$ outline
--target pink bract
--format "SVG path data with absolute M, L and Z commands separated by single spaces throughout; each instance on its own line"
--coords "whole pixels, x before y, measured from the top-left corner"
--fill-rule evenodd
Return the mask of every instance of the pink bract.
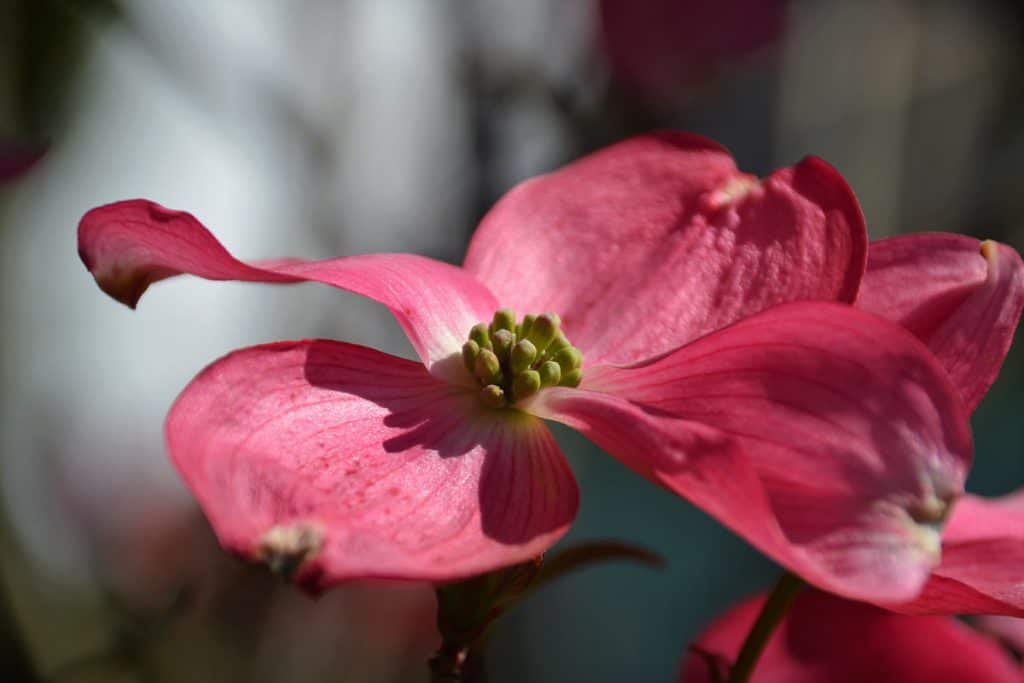
M 866 232 L 854 195 L 835 170 L 813 157 L 760 180 L 739 171 L 726 150 L 697 136 L 666 133 L 633 138 L 515 188 L 484 218 L 462 268 L 411 255 L 385 254 L 309 262 L 282 260 L 247 264 L 233 258 L 194 217 L 140 199 L 90 210 L 79 226 L 80 255 L 102 289 L 133 306 L 150 283 L 177 274 L 278 283 L 316 281 L 362 294 L 391 308 L 416 349 L 422 365 L 337 341 L 288 342 L 242 350 L 212 364 L 184 390 L 167 419 L 167 439 L 172 458 L 227 549 L 297 571 L 297 579 L 318 588 L 356 577 L 451 580 L 535 557 L 565 533 L 577 509 L 576 484 L 541 417 L 573 425 L 639 473 L 697 503 L 766 553 L 826 589 L 853 597 L 903 601 L 914 598 L 938 560 L 938 528 L 950 502 L 960 495 L 972 452 L 966 412 L 945 371 L 921 341 L 896 324 L 853 307 L 867 256 Z M 525 313 L 558 312 L 566 335 L 585 357 L 579 388 L 552 387 L 505 409 L 486 408 L 460 358 L 460 348 L 473 324 L 489 321 L 499 305 Z
M 1024 308 L 1024 265 L 1018 252 L 1004 245 L 951 234 L 922 234 L 891 238 L 871 244 L 867 270 L 856 305 L 898 322 L 924 341 L 944 366 L 971 410 L 976 407 L 998 375 Z M 1024 586 L 1020 569 L 1024 564 L 1024 491 L 993 501 L 967 495 L 956 505 L 943 534 L 943 561 L 933 572 L 922 594 L 911 603 L 885 606 L 911 614 L 945 614 L 990 613 L 1024 616 Z
M 996 378 L 1010 346 L 1024 306 L 1024 265 L 1019 254 L 1010 247 L 990 241 L 982 242 L 962 235 L 933 233 L 901 236 L 873 242 L 870 249 L 867 270 L 856 301 L 859 307 L 900 323 L 926 343 L 943 365 L 959 389 L 969 409 L 973 411 Z
M 902 683 L 1020 683 L 1022 675 L 1019 666 L 994 640 L 949 617 L 917 617 L 895 614 L 865 604 L 849 601 L 817 591 L 807 591 L 797 596 L 789 612 L 769 641 L 751 678 L 751 683 L 863 683 L 869 681 L 898 681 Z M 764 596 L 758 596 L 726 612 L 698 639 L 686 657 L 680 679 L 684 683 L 710 683 L 715 680 L 711 667 L 721 667 L 733 661 L 764 602 Z

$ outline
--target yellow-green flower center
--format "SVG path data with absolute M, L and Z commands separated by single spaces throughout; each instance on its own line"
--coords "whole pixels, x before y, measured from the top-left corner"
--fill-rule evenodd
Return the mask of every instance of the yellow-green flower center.
M 526 315 L 517 322 L 515 313 L 508 309 L 499 309 L 490 324 L 480 323 L 472 328 L 462 349 L 465 366 L 481 386 L 481 401 L 492 407 L 506 407 L 535 394 L 543 388 L 554 386 L 576 387 L 582 379 L 582 356 L 579 350 L 572 346 L 560 329 L 560 319 L 556 314 Z

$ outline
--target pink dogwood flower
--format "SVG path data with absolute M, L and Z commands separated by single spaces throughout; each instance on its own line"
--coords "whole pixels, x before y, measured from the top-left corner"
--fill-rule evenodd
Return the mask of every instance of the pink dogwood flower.
M 1022 675 L 1019 665 L 992 639 L 949 617 L 902 615 L 816 591 L 807 591 L 797 596 L 790 610 L 767 644 L 750 679 L 752 683 L 862 683 L 866 681 L 898 681 L 902 683 L 1020 683 Z M 682 683 L 710 683 L 716 680 L 714 669 L 732 662 L 765 601 L 764 596 L 759 596 L 731 609 L 713 623 L 701 636 L 686 657 L 680 679 Z
M 927 234 L 896 237 L 871 244 L 867 269 L 856 305 L 898 322 L 924 341 L 944 366 L 972 412 L 996 378 L 1008 350 L 1024 306 L 1024 265 L 1018 252 L 1004 245 L 951 234 Z M 953 614 L 982 613 L 1024 615 L 1024 490 L 1001 499 L 987 499 L 967 494 L 957 503 L 943 533 L 943 555 L 921 595 L 910 603 L 884 606 L 912 614 Z
M 379 254 L 310 262 L 287 260 L 247 264 L 234 258 L 193 216 L 141 200 L 114 203 L 87 212 L 78 230 L 81 257 L 103 291 L 132 307 L 155 281 L 185 272 L 209 279 L 282 283 L 317 281 L 364 295 L 389 307 L 408 336 L 420 363 L 337 341 L 311 340 L 275 343 L 236 351 L 205 369 L 178 397 L 165 425 L 170 455 L 226 549 L 294 571 L 297 580 L 317 589 L 352 578 L 456 579 L 535 557 L 565 533 L 577 510 L 577 485 L 543 418 L 575 427 L 635 471 L 693 501 L 771 557 L 823 588 L 852 597 L 902 601 L 914 598 L 939 558 L 938 528 L 963 485 L 972 450 L 966 410 L 944 369 L 920 341 L 896 324 L 853 307 L 868 256 L 866 232 L 854 194 L 834 169 L 814 157 L 759 180 L 738 170 L 726 149 L 696 136 L 666 133 L 633 138 L 514 188 L 483 219 L 461 268 L 413 255 Z

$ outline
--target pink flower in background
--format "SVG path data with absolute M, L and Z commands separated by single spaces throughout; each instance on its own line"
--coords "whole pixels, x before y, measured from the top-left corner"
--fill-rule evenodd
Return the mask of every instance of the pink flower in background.
M 315 588 L 356 577 L 451 580 L 527 559 L 541 553 L 566 531 L 578 505 L 575 481 L 541 417 L 574 426 L 636 471 L 695 502 L 773 558 L 820 586 L 849 596 L 901 602 L 913 598 L 939 559 L 938 527 L 961 490 L 972 451 L 965 409 L 945 371 L 921 342 L 895 324 L 854 308 L 868 248 L 862 216 L 850 189 L 832 168 L 813 157 L 760 181 L 739 171 L 725 149 L 696 136 L 659 133 L 626 141 L 515 188 L 490 211 L 474 236 L 463 269 L 413 255 L 383 254 L 310 262 L 289 260 L 246 264 L 234 259 L 195 218 L 139 199 L 100 207 L 84 216 L 78 233 L 81 257 L 105 292 L 133 307 L 149 284 L 183 272 L 211 279 L 280 283 L 317 281 L 364 295 L 391 308 L 419 356 L 419 363 L 335 341 L 282 342 L 240 350 L 209 366 L 184 390 L 167 419 L 169 452 L 226 548 L 298 573 L 296 578 Z
M 652 94 L 666 93 L 682 85 L 710 77 L 721 66 L 765 47 L 782 34 L 787 4 L 784 0 L 724 0 L 714 3 L 679 0 L 648 0 L 641 2 L 626 0 L 599 0 L 599 11 L 603 46 L 614 76 L 627 85 Z
M 1018 664 L 992 639 L 949 617 L 918 617 L 894 614 L 869 605 L 849 601 L 817 591 L 805 591 L 796 598 L 789 612 L 769 641 L 751 678 L 752 683 L 863 683 L 867 681 L 898 681 L 902 683 L 979 683 L 1020 682 L 1023 676 Z M 686 657 L 680 680 L 684 683 L 710 683 L 715 680 L 712 667 L 732 662 L 766 599 L 760 596 L 731 609 L 718 619 L 702 634 Z
M 949 373 L 971 411 L 976 407 L 994 381 L 1008 351 L 1024 305 L 1024 265 L 1019 254 L 1007 246 L 952 234 L 923 234 L 891 238 L 871 244 L 867 270 L 857 301 L 858 306 L 900 323 L 926 343 Z M 1024 615 L 1024 491 L 992 501 L 968 494 L 957 504 L 943 533 L 943 557 L 921 595 L 909 604 L 885 606 L 909 613 L 940 614 L 989 613 Z
M 46 151 L 46 145 L 7 141 L 0 141 L 0 184 L 13 180 L 30 170 Z

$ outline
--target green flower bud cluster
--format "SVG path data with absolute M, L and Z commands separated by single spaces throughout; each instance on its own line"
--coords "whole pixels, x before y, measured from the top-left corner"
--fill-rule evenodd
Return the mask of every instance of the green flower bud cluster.
M 526 315 L 517 324 L 515 312 L 508 309 L 499 309 L 490 324 L 479 323 L 471 329 L 462 350 L 465 366 L 481 385 L 481 401 L 492 407 L 504 407 L 531 396 L 544 388 L 554 386 L 577 387 L 582 378 L 582 356 L 579 350 L 572 346 L 560 329 L 560 318 L 556 314 Z

